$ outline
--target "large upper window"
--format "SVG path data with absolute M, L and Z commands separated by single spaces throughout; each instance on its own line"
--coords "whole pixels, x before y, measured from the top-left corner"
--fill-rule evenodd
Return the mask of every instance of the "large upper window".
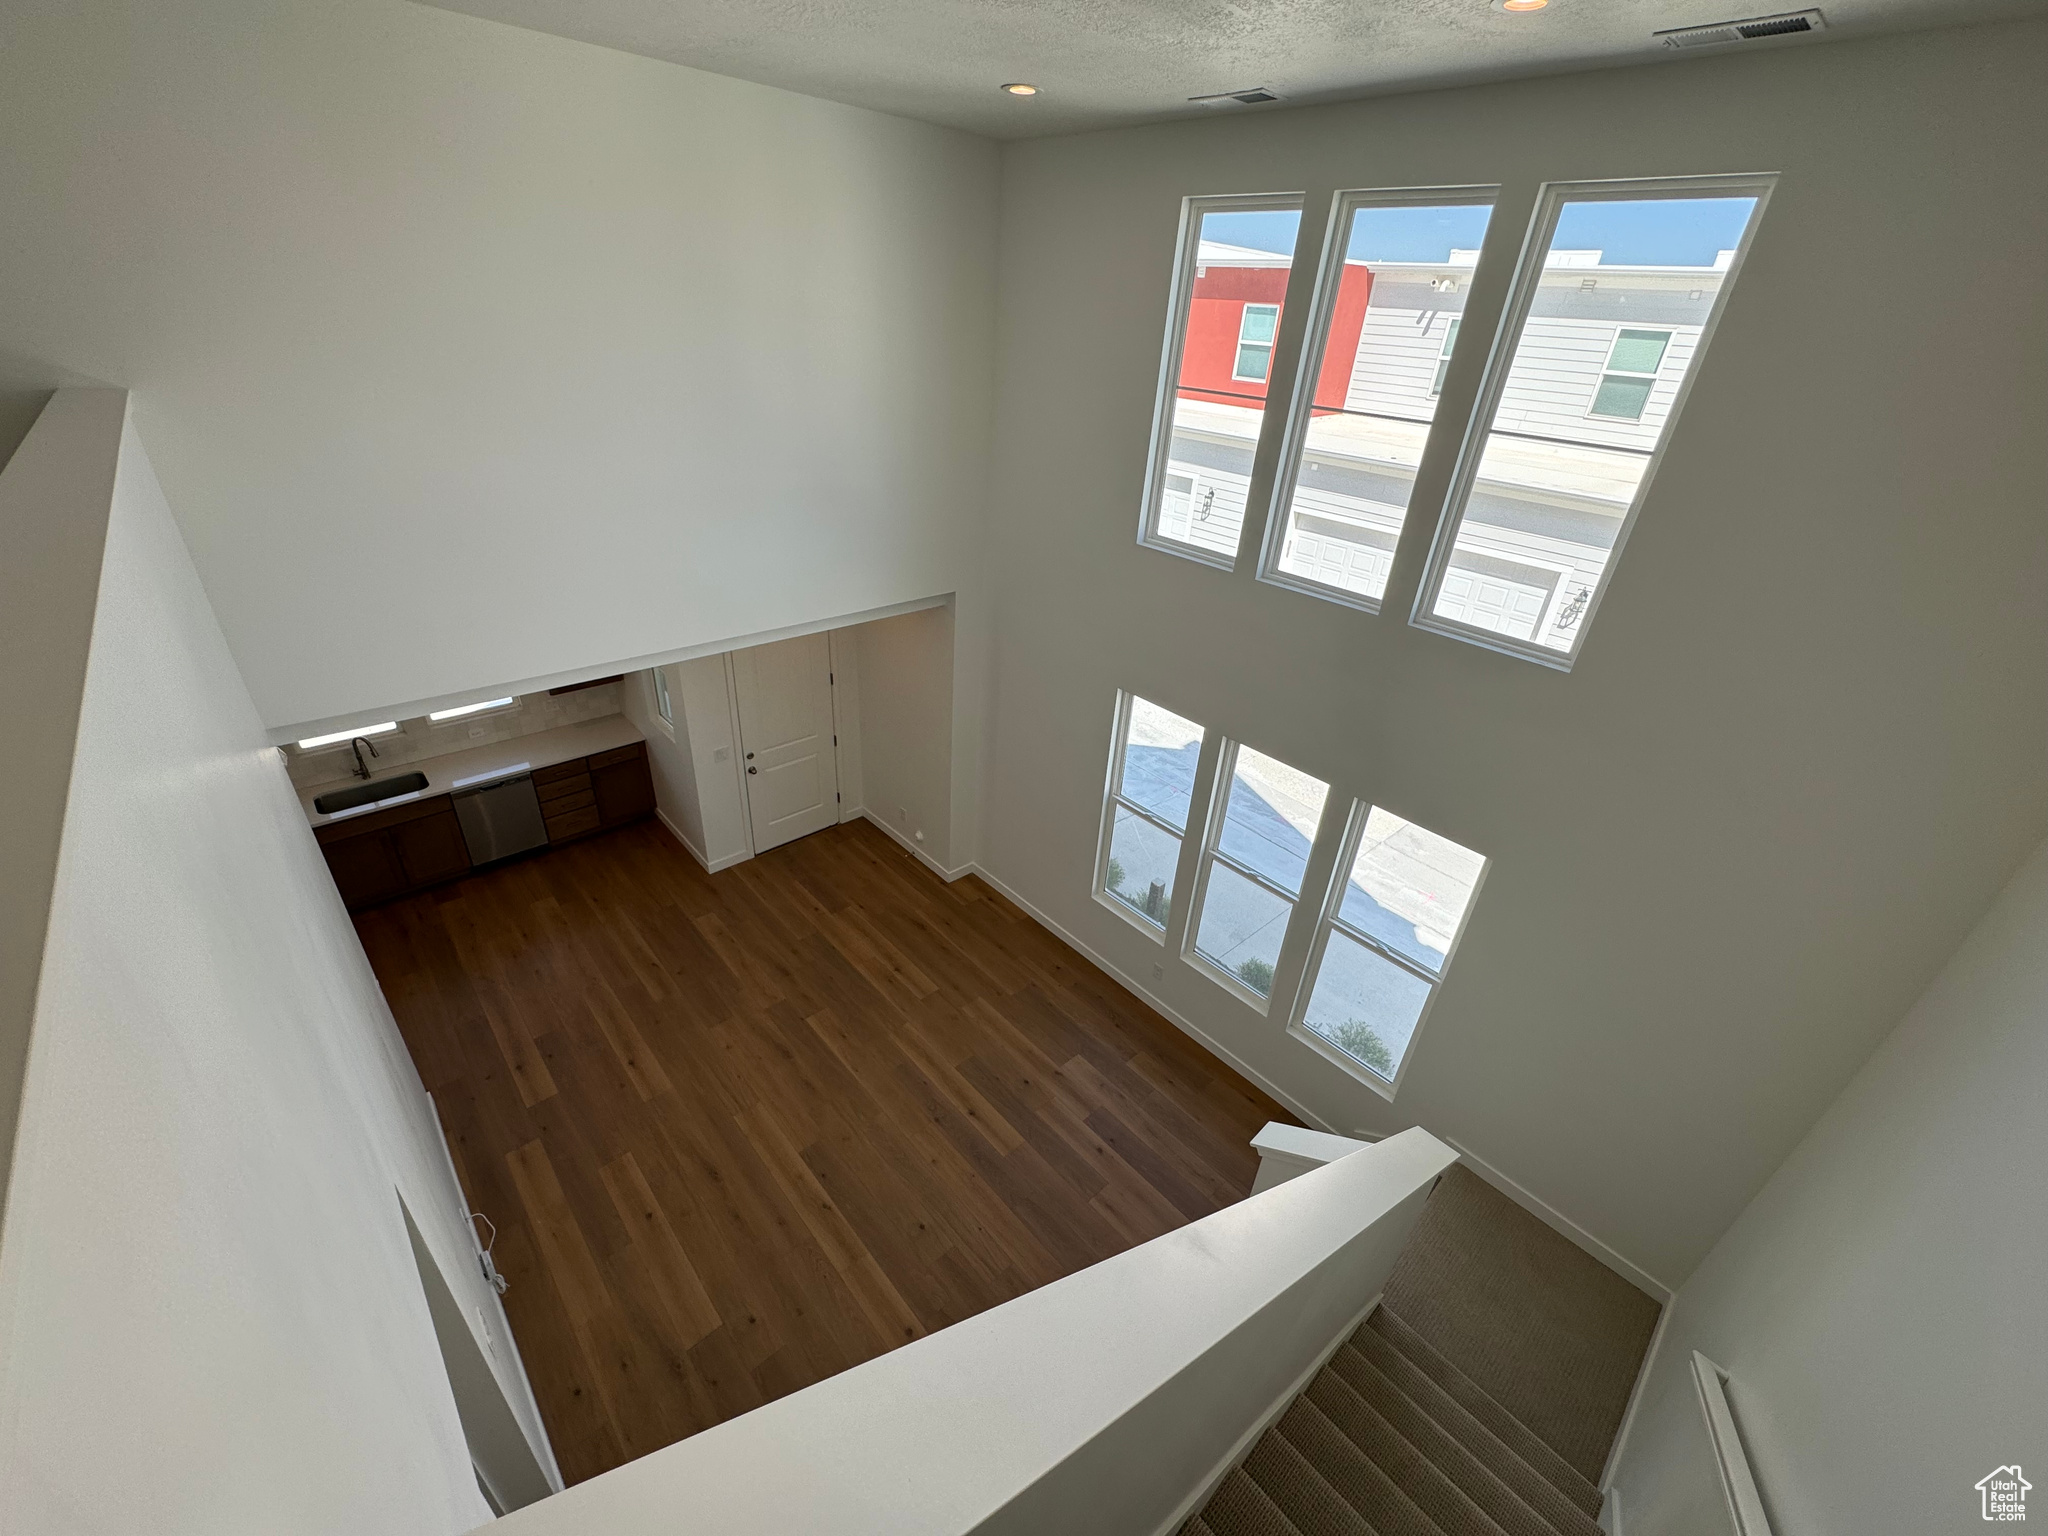
M 1104 821 L 1098 853 L 1097 894 L 1115 910 L 1162 940 L 1171 910 L 1182 842 L 1186 832 L 1196 771 L 1204 735 L 1204 728 L 1134 694 L 1119 697 Z
M 1144 501 L 1143 542 L 1228 567 L 1236 558 L 1301 214 L 1298 196 L 1196 198 L 1189 201 L 1184 221 Z
M 1491 213 L 1492 188 L 1453 191 L 1343 194 L 1338 201 L 1281 460 L 1266 577 L 1373 610 L 1383 595 Z
M 1452 841 L 1382 809 L 1357 805 L 1338 868 L 1349 873 L 1331 888 L 1311 951 L 1296 1031 L 1303 1031 L 1366 1081 L 1391 1096 L 1417 1031 L 1452 955 L 1483 874 L 1485 860 Z
M 1219 815 L 1213 815 L 1197 888 L 1198 911 L 1190 927 L 1189 956 L 1262 1009 L 1271 994 L 1287 930 L 1298 899 L 1328 793 L 1327 784 L 1247 746 L 1227 744 L 1219 775 L 1227 784 Z
M 1414 615 L 1415 623 L 1558 665 L 1569 665 L 1593 616 L 1728 294 L 1774 177 L 1750 176 L 1552 185 L 1542 195 L 1502 324 L 1508 343 L 1494 348 Z

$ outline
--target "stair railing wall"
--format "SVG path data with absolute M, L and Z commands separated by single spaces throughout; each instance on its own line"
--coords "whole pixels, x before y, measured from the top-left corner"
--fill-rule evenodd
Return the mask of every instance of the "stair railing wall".
M 601 1530 L 612 1536 L 701 1531 L 734 1536 L 1040 1536 L 1129 1536 L 1167 1523 L 1382 1288 L 1432 1186 L 1458 1154 L 1416 1127 L 1087 1269 L 493 1522 L 491 1536 L 553 1536 Z

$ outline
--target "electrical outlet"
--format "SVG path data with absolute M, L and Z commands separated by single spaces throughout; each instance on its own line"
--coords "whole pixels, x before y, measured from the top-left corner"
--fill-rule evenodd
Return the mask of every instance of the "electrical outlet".
M 907 807 L 898 806 L 898 819 L 901 824 L 908 826 L 910 819 L 910 815 Z
M 1155 962 L 1152 966 L 1152 976 L 1155 981 L 1163 979 L 1163 964 Z
M 486 736 L 487 732 L 486 728 L 482 726 L 472 726 L 468 732 L 469 739 L 481 739 Z

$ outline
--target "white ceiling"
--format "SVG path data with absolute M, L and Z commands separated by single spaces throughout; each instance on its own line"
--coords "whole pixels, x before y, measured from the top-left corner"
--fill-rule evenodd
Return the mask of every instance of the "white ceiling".
M 446 9 L 1004 139 L 1213 112 L 1274 109 L 1189 107 L 1190 96 L 1264 85 L 1297 102 L 1668 57 L 1651 32 L 1801 8 L 1802 0 L 1554 0 L 1540 13 L 1506 14 L 1484 0 L 1058 0 L 666 0 L 429 0 Z M 1829 27 L 1821 40 L 2009 17 L 2028 11 L 2026 0 L 1822 0 Z M 1026 101 L 1000 93 L 1000 84 L 1018 79 L 1039 84 L 1044 94 Z M 1815 45 L 1804 39 L 1743 48 Z

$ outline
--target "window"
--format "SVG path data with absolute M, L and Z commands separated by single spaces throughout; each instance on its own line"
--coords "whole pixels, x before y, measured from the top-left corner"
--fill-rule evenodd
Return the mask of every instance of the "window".
M 662 721 L 672 725 L 674 719 L 670 692 L 664 669 L 658 666 L 650 669 L 650 674 L 657 711 Z
M 517 698 L 509 696 L 469 704 L 440 711 L 430 712 L 428 719 L 432 722 L 440 723 L 489 711 L 516 706 Z
M 1227 784 L 1219 816 L 1213 815 L 1198 886 L 1198 908 L 1187 953 L 1209 972 L 1261 1010 L 1270 998 L 1287 929 L 1300 892 L 1328 793 L 1328 785 L 1245 745 L 1227 745 L 1219 779 Z
M 1639 422 L 1643 415 L 1673 332 L 1622 328 L 1617 330 L 1589 415 Z
M 1301 214 L 1299 196 L 1193 198 L 1185 206 L 1143 507 L 1140 542 L 1228 568 L 1235 563 Z
M 1466 848 L 1387 811 L 1361 803 L 1355 807 L 1338 868 L 1349 872 L 1333 886 L 1314 939 L 1296 1034 L 1304 1034 L 1358 1076 L 1391 1097 L 1418 1030 L 1453 953 L 1479 888 L 1486 860 Z
M 1266 381 L 1269 373 L 1272 349 L 1277 330 L 1279 305 L 1246 303 L 1243 307 L 1233 377 L 1240 380 Z
M 399 725 L 394 720 L 298 740 L 296 744 L 300 750 L 312 750 L 346 743 L 358 737 L 367 739 L 398 731 Z
M 1460 326 L 1462 312 L 1491 215 L 1491 188 L 1339 195 L 1318 283 L 1310 336 L 1299 371 L 1274 496 L 1266 580 L 1375 611 L 1383 595 Z
M 1443 344 L 1439 354 L 1430 393 L 1433 397 L 1441 394 L 1461 322 L 1461 316 L 1447 319 Z
M 1615 183 L 1555 184 L 1544 189 L 1471 424 L 1414 613 L 1416 624 L 1564 668 L 1574 659 L 1644 497 L 1775 180 L 1768 175 Z M 1540 581 L 1510 575 L 1516 567 L 1544 572 Z
M 1119 699 L 1096 881 L 1098 899 L 1161 941 L 1171 910 L 1183 838 L 1186 832 L 1197 764 L 1204 739 L 1204 728 L 1134 694 L 1122 694 Z

